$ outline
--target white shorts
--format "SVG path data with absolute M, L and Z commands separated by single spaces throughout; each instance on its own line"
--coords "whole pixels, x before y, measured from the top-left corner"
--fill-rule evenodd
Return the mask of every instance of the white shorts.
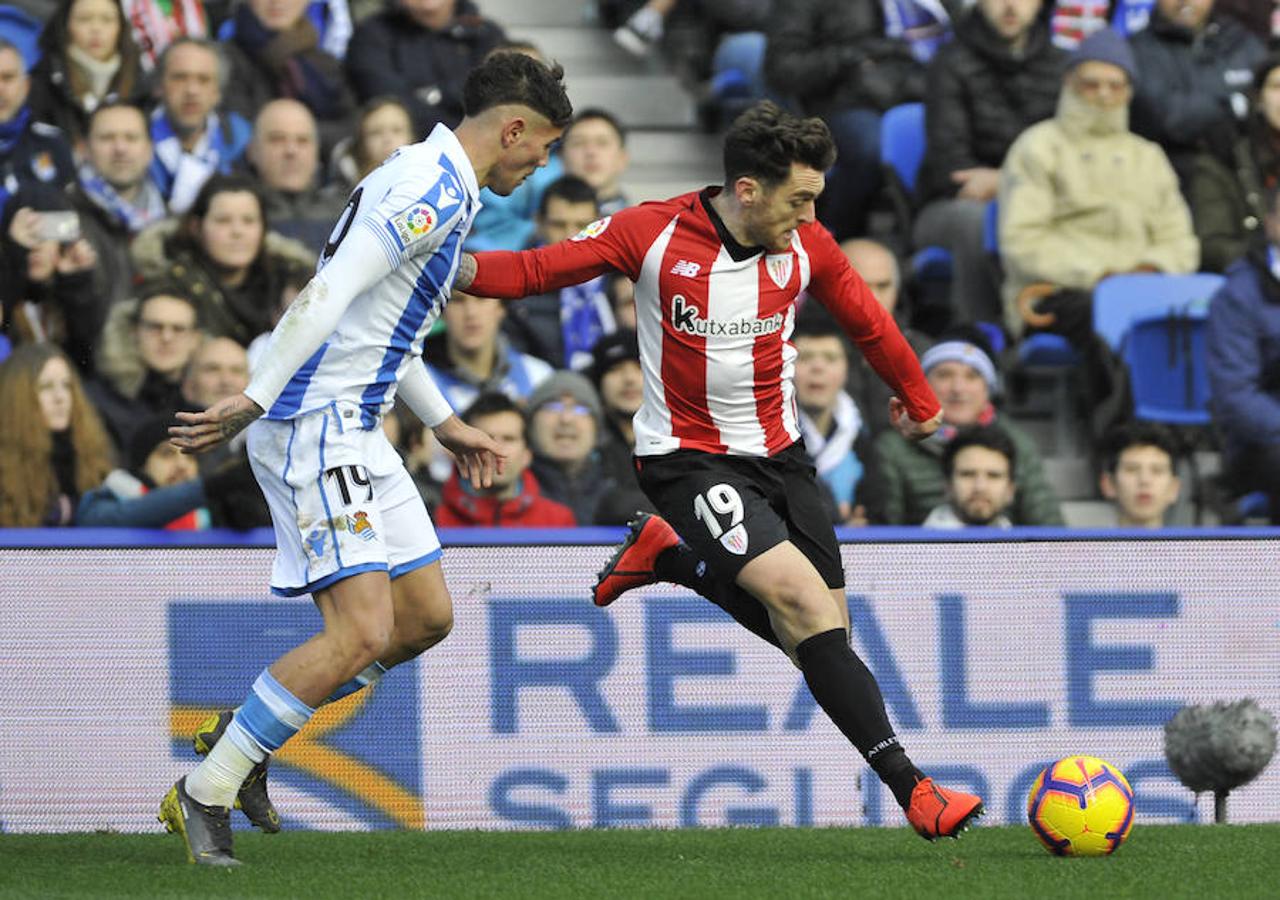
M 387 571 L 392 579 L 440 559 L 440 543 L 418 489 L 380 427 L 368 431 L 361 429 L 358 405 L 337 403 L 289 421 L 258 420 L 249 427 L 247 448 L 251 466 L 271 510 L 277 546 L 271 581 L 271 592 L 285 597 L 315 592 L 349 576 L 368 571 Z

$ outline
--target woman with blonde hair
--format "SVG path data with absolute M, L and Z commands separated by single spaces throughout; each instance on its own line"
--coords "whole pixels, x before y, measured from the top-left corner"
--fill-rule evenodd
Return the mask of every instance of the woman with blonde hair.
M 21 344 L 0 366 L 0 420 L 8 424 L 0 430 L 0 527 L 71 526 L 80 494 L 99 486 L 112 468 L 111 444 L 100 418 L 83 391 L 79 376 L 63 351 L 51 343 Z

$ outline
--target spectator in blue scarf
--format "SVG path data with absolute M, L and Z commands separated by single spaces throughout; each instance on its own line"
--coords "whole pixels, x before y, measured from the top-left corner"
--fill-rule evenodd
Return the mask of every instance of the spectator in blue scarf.
M 181 37 L 169 45 L 160 56 L 158 71 L 158 104 L 151 116 L 150 129 L 155 151 L 150 173 L 174 214 L 186 213 L 207 178 L 216 173 L 229 174 L 232 166 L 242 157 L 252 135 L 252 127 L 244 117 L 234 112 L 220 112 L 224 87 L 229 77 L 229 68 L 217 43 L 199 38 Z
M 556 367 L 582 371 L 592 364 L 592 350 L 600 338 L 615 331 L 616 325 L 604 275 L 589 281 L 510 304 L 505 330 L 516 348 L 544 359 Z M 565 175 L 549 185 L 543 194 L 536 219 L 535 246 L 556 243 L 576 235 L 600 216 L 595 192 L 587 182 L 577 176 Z
M 168 212 L 161 193 L 149 176 L 153 150 L 145 115 L 139 107 L 116 102 L 100 106 L 90 117 L 86 142 L 86 161 L 80 166 L 77 184 L 71 193 L 72 203 L 79 215 L 81 234 L 92 246 L 98 258 L 93 275 L 96 293 L 108 307 L 130 295 L 134 271 L 128 252 L 134 236 L 146 227 L 164 219 Z
M 15 45 L 0 36 L 0 217 L 4 217 L 7 200 L 22 186 L 34 187 L 45 186 L 49 191 L 59 192 L 74 180 L 74 165 L 69 147 L 62 132 L 54 126 L 33 122 L 28 100 L 30 83 L 23 57 Z

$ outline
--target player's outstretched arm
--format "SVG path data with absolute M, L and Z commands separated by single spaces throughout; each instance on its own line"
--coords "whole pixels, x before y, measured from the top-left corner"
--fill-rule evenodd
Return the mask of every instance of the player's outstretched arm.
M 894 396 L 889 399 L 889 415 L 891 424 L 906 440 L 917 441 L 925 439 L 937 431 L 942 421 L 942 414 L 941 410 L 932 417 L 926 420 L 918 422 L 911 419 L 906 406 L 898 397 Z
M 463 422 L 454 414 L 432 429 L 436 438 L 454 457 L 462 478 L 469 480 L 475 489 L 492 487 L 494 473 L 501 473 L 505 470 L 506 458 L 493 438 L 484 432 Z
M 202 412 L 177 412 L 176 416 L 184 425 L 169 428 L 170 443 L 184 453 L 191 454 L 205 452 L 231 440 L 238 433 L 263 414 L 265 410 L 243 393 L 220 400 Z

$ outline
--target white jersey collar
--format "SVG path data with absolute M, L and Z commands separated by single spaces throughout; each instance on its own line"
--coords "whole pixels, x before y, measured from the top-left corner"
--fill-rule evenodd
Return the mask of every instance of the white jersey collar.
M 437 123 L 425 142 L 436 144 L 453 163 L 462 179 L 470 200 L 475 203 L 479 196 L 479 188 L 473 164 L 453 131 L 442 123 Z

